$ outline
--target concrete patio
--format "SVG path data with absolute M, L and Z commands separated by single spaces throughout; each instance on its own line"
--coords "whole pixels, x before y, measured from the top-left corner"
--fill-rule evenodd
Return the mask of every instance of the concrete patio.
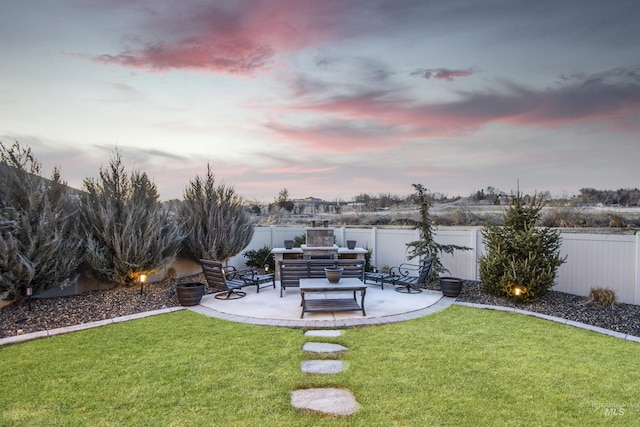
M 198 306 L 190 307 L 191 310 L 219 318 L 246 323 L 274 326 L 308 328 L 324 328 L 349 327 L 390 323 L 407 320 L 427 315 L 451 305 L 456 299 L 443 297 L 441 292 L 424 290 L 416 295 L 397 292 L 390 286 L 385 286 L 384 290 L 374 285 L 367 285 L 365 301 L 366 317 L 359 311 L 348 312 L 306 313 L 301 320 L 301 298 L 299 290 L 295 288 L 287 288 L 283 297 L 280 297 L 279 283 L 275 283 L 277 288 L 269 287 L 262 288 L 258 294 L 253 287 L 243 288 L 247 293 L 246 297 L 234 300 L 220 300 L 211 295 L 204 296 Z M 337 294 L 326 293 L 318 296 L 325 298 L 335 298 Z M 345 293 L 338 293 L 340 295 L 345 298 Z

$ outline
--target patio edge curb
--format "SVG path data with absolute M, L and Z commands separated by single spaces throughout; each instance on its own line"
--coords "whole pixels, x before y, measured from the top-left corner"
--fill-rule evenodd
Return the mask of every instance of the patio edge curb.
M 265 326 L 270 326 L 291 328 L 298 329 L 322 329 L 345 328 L 351 328 L 363 326 L 372 326 L 399 322 L 413 319 L 429 315 L 447 308 L 454 304 L 456 299 L 443 296 L 432 305 L 420 309 L 403 313 L 385 316 L 366 318 L 353 318 L 333 320 L 301 320 L 269 319 L 248 317 L 221 312 L 214 309 L 198 305 L 187 308 L 190 310 L 208 316 L 240 323 L 244 323 Z

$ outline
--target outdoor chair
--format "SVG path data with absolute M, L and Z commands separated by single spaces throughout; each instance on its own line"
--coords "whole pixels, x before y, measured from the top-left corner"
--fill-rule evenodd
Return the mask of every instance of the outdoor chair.
M 395 290 L 399 292 L 410 293 L 418 293 L 422 292 L 421 287 L 425 284 L 432 264 L 433 258 L 426 258 L 418 265 L 414 264 L 404 263 L 397 267 L 392 267 L 389 272 L 389 276 L 384 279 L 386 282 L 396 286 Z
M 239 290 L 246 286 L 252 286 L 256 284 L 251 281 L 244 278 L 252 277 L 254 272 L 250 269 L 237 270 L 235 267 L 231 266 L 226 267 L 219 261 L 201 259 L 200 261 L 203 269 L 203 273 L 209 287 L 213 287 L 217 289 L 223 288 L 227 290 L 218 293 L 214 295 L 216 299 L 238 299 L 246 296 L 246 292 Z

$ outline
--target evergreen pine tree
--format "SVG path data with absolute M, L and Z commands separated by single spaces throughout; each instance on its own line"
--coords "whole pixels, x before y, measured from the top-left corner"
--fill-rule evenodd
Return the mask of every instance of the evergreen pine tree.
M 409 222 L 419 233 L 420 239 L 407 243 L 409 252 L 408 259 L 433 257 L 431 268 L 429 274 L 429 281 L 437 280 L 438 275 L 447 271 L 440 259 L 439 255 L 442 253 L 452 254 L 455 250 L 468 250 L 468 247 L 453 245 L 444 245 L 435 241 L 434 232 L 429 210 L 431 206 L 431 201 L 426 188 L 421 184 L 412 184 L 415 189 L 415 196 L 420 209 L 420 215 L 418 220 L 414 220 Z
M 552 288 L 559 267 L 566 259 L 560 256 L 561 237 L 558 231 L 545 227 L 538 227 L 544 200 L 535 195 L 527 206 L 519 193 L 513 199 L 509 208 L 505 213 L 502 225 L 487 225 L 482 232 L 486 253 L 480 257 L 480 277 L 484 291 L 493 295 L 513 297 L 517 295 L 522 301 L 529 302 L 534 301 L 545 294 Z

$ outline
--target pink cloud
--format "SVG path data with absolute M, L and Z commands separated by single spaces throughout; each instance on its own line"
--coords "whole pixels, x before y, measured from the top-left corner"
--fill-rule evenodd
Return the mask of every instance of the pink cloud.
M 146 18 L 149 22 L 143 26 L 148 34 L 136 36 L 134 40 L 141 40 L 117 55 L 105 54 L 94 57 L 95 61 L 155 71 L 165 71 L 173 69 L 189 69 L 234 74 L 250 74 L 256 70 L 268 68 L 277 52 L 295 50 L 333 38 L 336 27 L 331 17 L 340 7 L 339 3 L 302 2 L 293 0 L 281 1 L 230 2 L 219 6 L 204 6 L 183 11 L 179 9 L 187 5 L 173 6 L 176 10 L 167 10 L 160 13 L 149 13 Z M 164 29 L 158 33 L 157 28 Z
M 274 122 L 269 123 L 266 127 L 311 152 L 352 153 L 383 150 L 412 141 L 424 141 L 428 139 L 458 137 L 477 130 L 491 123 L 505 123 L 515 126 L 532 126 L 557 128 L 583 122 L 596 122 L 622 132 L 637 132 L 635 120 L 640 114 L 640 79 L 633 71 L 612 70 L 606 73 L 586 77 L 580 81 L 565 82 L 558 87 L 536 90 L 513 84 L 505 83 L 500 90 L 486 90 L 479 92 L 458 92 L 459 100 L 443 103 L 427 103 L 402 95 L 393 88 L 350 95 L 331 96 L 320 101 L 307 101 L 316 97 L 308 96 L 298 99 L 297 104 L 287 107 L 287 112 L 303 113 L 307 118 L 316 116 L 318 124 L 299 126 Z
M 266 174 L 282 175 L 299 174 L 310 174 L 325 173 L 333 171 L 337 169 L 335 166 L 323 167 L 320 168 L 316 167 L 286 166 L 282 167 L 266 168 L 260 171 Z
M 177 44 L 169 45 L 163 43 L 148 46 L 141 50 L 134 52 L 129 51 L 118 55 L 102 55 L 94 59 L 99 62 L 114 63 L 123 66 L 146 69 L 152 71 L 166 71 L 172 69 L 200 69 L 217 72 L 222 72 L 232 74 L 249 74 L 254 70 L 266 67 L 273 55 L 273 51 L 268 46 L 254 45 L 245 41 L 230 42 L 227 46 L 221 46 L 217 40 L 210 43 L 203 39 L 188 41 L 183 41 Z
M 458 114 L 452 110 L 453 104 L 425 105 L 418 104 L 412 99 L 405 97 L 395 96 L 390 93 L 379 91 L 351 97 L 342 97 L 315 104 L 311 104 L 297 107 L 298 111 L 314 111 L 335 116 L 340 116 L 342 120 L 358 120 L 374 122 L 380 129 L 397 129 L 397 135 L 392 137 L 396 142 L 401 139 L 420 137 L 446 137 L 464 131 L 474 130 L 491 118 L 473 114 Z M 361 144 L 371 144 L 371 138 L 374 134 L 362 136 Z M 346 134 L 341 139 L 341 145 L 348 138 Z M 361 136 L 357 136 L 355 143 L 359 142 Z
M 300 149 L 300 143 L 309 152 L 328 152 L 341 154 L 376 151 L 393 147 L 397 142 L 399 131 L 390 127 L 384 128 L 373 123 L 358 123 L 335 120 L 321 125 L 302 127 L 273 122 L 266 126 L 270 129 L 277 132 L 288 140 L 295 143 Z

